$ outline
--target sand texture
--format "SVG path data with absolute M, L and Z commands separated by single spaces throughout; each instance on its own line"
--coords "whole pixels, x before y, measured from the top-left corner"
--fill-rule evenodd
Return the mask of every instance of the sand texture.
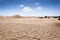
M 7 18 L 3 19 L 0 19 L 0 40 L 60 40 L 60 21 L 56 19 L 50 18 L 51 19 L 45 18 L 46 19 L 33 18 L 13 18 L 5 19 Z

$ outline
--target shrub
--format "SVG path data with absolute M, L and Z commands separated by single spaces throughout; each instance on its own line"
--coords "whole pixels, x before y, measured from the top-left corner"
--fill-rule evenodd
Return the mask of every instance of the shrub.
M 46 18 L 47 18 L 47 16 L 43 17 Z
M 57 16 L 53 16 L 53 18 L 59 18 Z
M 39 17 L 37 18 L 42 19 L 44 17 Z
M 60 20 L 60 18 L 57 19 Z
M 50 18 L 50 16 L 44 16 L 44 18 Z
M 60 18 L 60 16 L 57 17 Z

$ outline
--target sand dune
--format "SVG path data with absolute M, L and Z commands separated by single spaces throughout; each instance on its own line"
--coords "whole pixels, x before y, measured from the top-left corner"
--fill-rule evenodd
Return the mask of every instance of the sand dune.
M 60 21 L 56 19 L 50 18 L 51 19 L 46 18 L 45 20 L 45 18 L 41 19 L 37 18 L 12 18 L 6 19 L 6 18 L 0 21 L 0 40 L 60 40 Z

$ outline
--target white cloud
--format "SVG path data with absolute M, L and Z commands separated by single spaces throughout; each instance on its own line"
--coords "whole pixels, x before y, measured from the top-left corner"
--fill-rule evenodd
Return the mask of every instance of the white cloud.
M 21 11 L 21 12 L 26 13 L 40 13 L 42 11 L 42 7 L 38 5 L 40 4 L 39 3 L 35 3 L 35 5 L 37 5 L 34 9 L 30 7 L 24 5 L 20 5 Z
M 35 5 L 39 5 L 39 3 L 35 3 Z
M 28 13 L 32 12 L 32 8 L 28 7 L 24 7 L 22 10 L 23 12 Z
M 35 10 L 37 11 L 41 11 L 42 9 L 42 7 L 38 6 L 38 8 L 37 6 Z
M 24 7 L 24 5 L 20 5 L 20 7 Z

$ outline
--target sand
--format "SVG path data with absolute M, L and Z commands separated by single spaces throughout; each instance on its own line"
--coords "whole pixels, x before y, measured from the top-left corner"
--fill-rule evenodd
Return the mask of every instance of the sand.
M 50 18 L 51 19 L 45 18 L 41 19 L 37 18 L 8 18 L 10 19 L 5 18 L 5 19 L 0 20 L 0 40 L 60 40 L 60 21 L 56 19 Z

